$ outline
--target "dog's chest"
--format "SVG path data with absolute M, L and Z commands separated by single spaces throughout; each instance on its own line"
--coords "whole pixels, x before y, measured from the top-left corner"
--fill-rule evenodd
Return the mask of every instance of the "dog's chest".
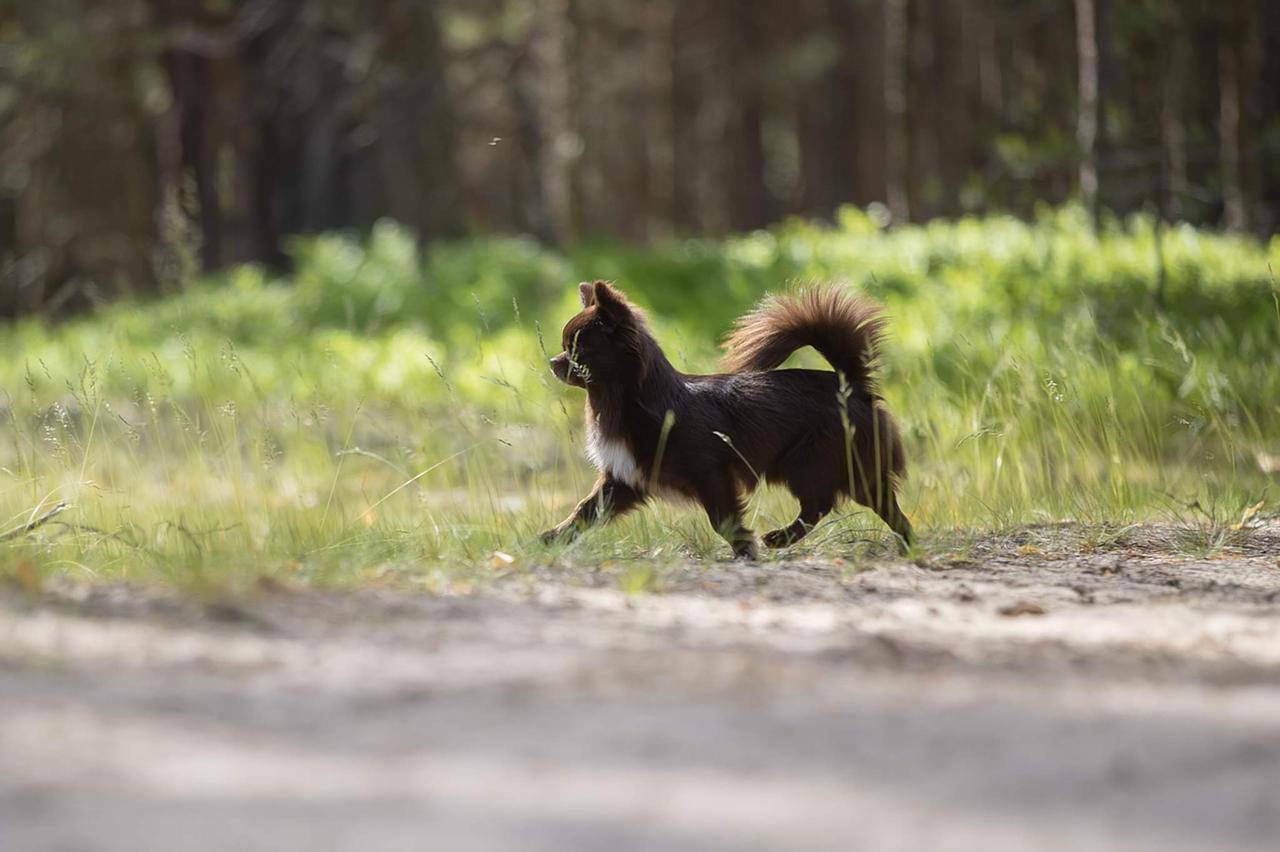
M 587 454 L 592 463 L 600 472 L 622 481 L 636 488 L 642 488 L 645 483 L 645 478 L 630 449 L 624 441 L 604 435 L 595 422 L 588 421 L 587 430 Z

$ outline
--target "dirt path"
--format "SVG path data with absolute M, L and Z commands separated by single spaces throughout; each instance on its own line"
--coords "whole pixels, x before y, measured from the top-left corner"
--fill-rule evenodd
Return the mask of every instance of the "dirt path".
M 12 589 L 0 595 L 0 850 L 199 850 L 1100 849 L 1274 849 L 1280 829 L 1280 529 L 1270 525 L 1227 554 L 1199 559 L 1176 555 L 1155 536 L 1088 555 L 1065 555 L 1014 540 L 921 566 L 892 561 L 861 572 L 831 564 L 689 566 L 665 571 L 657 594 L 624 596 L 609 575 L 511 572 L 483 593 L 450 596 L 264 589 L 243 601 L 201 605 L 160 590 L 60 584 L 35 603 Z

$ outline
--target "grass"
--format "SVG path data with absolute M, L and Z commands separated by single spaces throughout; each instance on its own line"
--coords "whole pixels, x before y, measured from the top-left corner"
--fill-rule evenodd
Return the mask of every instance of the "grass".
M 518 239 L 487 239 L 420 249 L 390 223 L 363 238 L 332 234 L 294 244 L 295 273 L 283 280 L 246 266 L 157 301 L 121 303 L 59 325 L 31 319 L 0 328 L 0 536 L 0 573 L 115 578 L 220 586 L 265 576 L 314 583 L 404 582 L 440 589 L 510 569 L 497 550 L 523 565 L 627 563 L 626 586 L 645 589 L 655 582 L 645 563 L 726 557 L 728 549 L 694 508 L 658 505 L 560 550 L 538 545 L 535 533 L 560 518 L 594 478 L 581 453 L 581 392 L 556 384 L 544 364 L 574 306 L 578 279 L 611 277 L 649 311 L 676 367 L 696 371 L 713 368 L 718 336 L 765 291 L 791 280 L 839 278 L 885 302 L 893 319 L 883 373 L 886 397 L 905 428 L 912 471 L 903 503 L 929 549 L 949 548 L 980 531 L 1067 520 L 1107 533 L 1149 519 L 1180 519 L 1193 549 L 1227 544 L 1242 513 L 1264 516 L 1275 506 L 1275 479 L 1255 460 L 1280 452 L 1280 293 L 1268 268 L 1280 265 L 1280 246 L 1177 226 L 1163 232 L 1164 293 L 1156 299 L 1156 236 L 1149 219 L 1114 221 L 1095 237 L 1078 209 L 1047 210 L 1032 224 L 997 216 L 883 230 L 867 213 L 846 209 L 835 227 L 796 222 L 723 241 L 674 242 L 645 250 L 590 244 L 561 254 Z M 865 511 L 849 509 L 782 556 L 860 556 L 893 551 L 886 531 Z M 758 532 L 791 521 L 795 507 L 785 494 L 767 490 L 752 499 Z

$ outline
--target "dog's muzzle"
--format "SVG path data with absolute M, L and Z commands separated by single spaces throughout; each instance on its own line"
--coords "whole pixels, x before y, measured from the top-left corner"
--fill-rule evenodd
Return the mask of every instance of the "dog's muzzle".
M 552 359 L 552 371 L 554 375 L 566 385 L 578 384 L 573 381 L 577 377 L 571 375 L 571 367 L 567 352 L 562 352 Z

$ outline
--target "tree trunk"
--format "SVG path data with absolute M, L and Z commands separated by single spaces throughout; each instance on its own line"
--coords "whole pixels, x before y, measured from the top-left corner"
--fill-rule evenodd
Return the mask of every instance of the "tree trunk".
M 730 141 L 733 158 L 728 197 L 730 205 L 729 218 L 731 227 L 736 230 L 749 230 L 766 226 L 775 218 L 777 206 L 768 189 L 765 179 L 766 158 L 763 140 L 764 108 L 762 98 L 761 52 L 764 47 L 758 20 L 758 3 L 728 6 L 729 60 L 726 71 L 730 76 L 728 87 L 736 114 Z
M 1184 200 L 1188 193 L 1188 159 L 1184 111 L 1186 107 L 1186 67 L 1190 59 L 1190 49 L 1182 29 L 1182 21 L 1177 21 L 1174 26 L 1164 68 L 1160 119 L 1161 129 L 1161 185 L 1160 204 L 1162 218 L 1177 220 L 1182 217 Z
M 887 203 L 894 222 L 904 223 L 910 220 L 911 212 L 908 185 L 909 144 L 907 97 L 909 50 L 907 11 L 907 0 L 884 0 L 883 9 L 884 79 L 883 94 L 885 117 L 885 174 Z
M 644 58 L 644 109 L 642 115 L 645 142 L 646 182 L 645 193 L 647 198 L 643 234 L 645 241 L 669 236 L 671 229 L 668 213 L 672 206 L 675 132 L 667 95 L 673 88 L 674 58 L 672 54 L 673 45 L 667 36 L 672 28 L 677 6 L 682 0 L 651 0 L 637 22 L 642 26 L 645 41 Z
M 1100 84 L 1100 60 L 1097 6 L 1099 0 L 1075 0 L 1078 68 L 1078 93 L 1076 138 L 1079 151 L 1078 188 L 1082 202 L 1089 211 L 1096 229 L 1099 219 L 1099 190 L 1098 149 L 1101 109 Z
M 852 114 L 856 93 L 844 73 L 848 55 L 853 52 L 847 42 L 853 33 L 848 21 L 850 9 L 846 0 L 830 0 L 824 3 L 805 2 L 800 9 L 803 18 L 797 39 L 808 40 L 817 32 L 828 29 L 841 46 L 840 54 L 830 67 L 798 81 L 794 109 L 800 164 L 799 207 L 811 215 L 830 217 L 840 203 L 850 199 L 854 133 Z
M 694 0 L 678 0 L 673 12 L 669 34 L 671 65 L 669 97 L 672 144 L 670 222 L 676 233 L 689 234 L 699 229 L 700 222 L 698 185 L 699 153 L 697 120 L 699 112 L 698 84 L 696 39 L 700 4 Z
M 1230 231 L 1243 231 L 1247 226 L 1247 210 L 1242 179 L 1240 50 L 1236 22 L 1237 3 L 1232 2 L 1218 45 L 1219 82 L 1219 153 L 1223 206 L 1223 226 Z
M 570 86 L 572 78 L 571 57 L 572 43 L 570 0 L 542 0 L 538 3 L 527 56 L 521 62 L 522 76 L 518 94 L 525 133 L 537 135 L 525 148 L 532 155 L 530 179 L 537 184 L 535 195 L 539 207 L 535 232 L 551 243 L 563 245 L 574 237 L 573 186 L 573 166 L 578 154 L 571 104 Z
M 388 202 L 386 213 L 412 226 L 424 239 L 458 235 L 466 227 L 460 213 L 460 196 L 455 148 L 453 107 L 447 85 L 441 32 L 434 4 L 405 0 L 381 0 L 382 63 L 376 118 L 380 137 L 378 152 L 382 168 L 382 186 Z
M 910 108 L 907 113 L 909 131 L 911 136 L 908 172 L 909 191 L 914 215 L 919 219 L 926 220 L 941 213 L 942 191 L 942 155 L 939 124 L 944 118 L 945 89 L 950 85 L 940 61 L 939 45 L 935 40 L 936 18 L 935 0 L 917 0 L 908 4 L 911 15 L 908 20 L 909 64 L 907 98 Z M 946 133 L 954 133 L 956 128 L 947 126 Z M 949 33 L 948 38 L 955 38 L 955 33 Z

